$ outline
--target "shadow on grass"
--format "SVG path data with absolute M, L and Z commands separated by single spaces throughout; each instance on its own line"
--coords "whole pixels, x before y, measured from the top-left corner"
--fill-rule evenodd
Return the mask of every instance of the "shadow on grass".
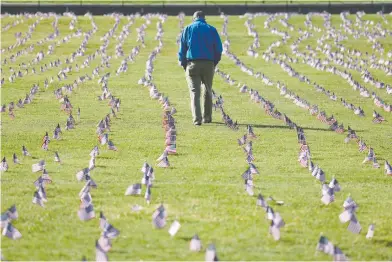
M 270 125 L 256 124 L 242 123 L 237 124 L 240 126 L 246 126 L 250 125 L 254 128 L 274 128 L 287 129 L 291 129 L 287 126 L 283 125 Z M 318 128 L 308 127 L 300 126 L 305 130 L 324 131 L 333 132 L 335 132 L 328 128 Z M 216 125 L 225 125 L 224 123 L 220 122 L 211 122 L 211 124 Z M 364 130 L 355 130 L 358 134 L 358 132 L 362 132 Z
M 375 240 L 373 241 L 382 245 L 385 245 L 387 247 L 392 247 L 392 241 L 386 240 Z

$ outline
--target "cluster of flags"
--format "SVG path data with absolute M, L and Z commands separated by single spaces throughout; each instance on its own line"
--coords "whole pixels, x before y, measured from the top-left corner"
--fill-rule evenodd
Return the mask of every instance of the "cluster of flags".
M 216 91 L 212 90 L 212 96 L 213 100 L 216 100 L 213 102 L 213 106 L 215 110 L 218 109 L 220 110 L 222 118 L 222 120 L 226 125 L 228 127 L 233 130 L 238 130 L 239 128 L 237 121 L 233 121 L 228 114 L 224 111 L 223 107 L 224 101 L 222 96 L 220 94 L 219 96 L 214 92 Z
M 310 103 L 300 97 L 287 89 L 287 87 L 278 82 L 277 86 L 283 96 L 291 100 L 298 106 L 307 109 L 311 114 L 316 116 L 320 121 L 329 125 L 331 130 L 335 131 L 337 133 L 344 133 L 345 130 L 343 124 L 339 124 L 336 118 L 332 114 L 329 118 L 324 111 L 320 110 L 317 105 L 310 106 Z M 262 78 L 262 82 L 267 85 L 273 85 L 272 81 L 268 79 L 265 75 L 259 72 L 255 72 L 244 64 L 239 58 L 229 51 L 230 43 L 229 41 L 224 41 L 224 54 L 234 61 L 236 65 L 240 67 L 242 71 L 257 78 Z M 251 99 L 257 103 L 262 103 L 263 105 L 268 104 L 267 108 L 272 108 L 269 103 L 266 103 L 264 99 L 259 96 L 257 91 L 249 90 L 251 94 Z M 274 58 L 276 54 L 273 54 L 272 47 L 281 45 L 276 44 L 272 44 L 268 50 L 263 55 L 264 59 L 269 60 L 271 59 L 277 63 L 281 60 Z M 237 82 L 227 74 L 217 69 L 220 76 L 224 78 L 230 85 L 234 85 Z M 306 77 L 293 70 L 289 70 L 290 75 L 297 77 L 302 81 L 310 83 L 310 80 Z M 228 35 L 226 30 L 228 21 L 225 15 L 224 18 L 223 30 L 222 34 L 228 39 Z M 364 151 L 367 147 L 363 146 L 364 143 L 362 139 L 357 140 L 360 151 Z M 295 125 L 284 115 L 283 118 L 284 122 L 289 125 L 293 129 Z M 245 85 L 238 84 L 240 87 L 240 92 L 245 93 L 249 88 Z M 270 115 L 276 117 L 282 115 L 273 111 L 268 109 Z M 348 130 L 350 137 L 353 130 Z M 380 167 L 376 163 L 373 167 Z M 285 42 L 285 36 L 284 36 L 282 41 Z M 268 22 L 273 21 L 270 18 Z M 347 142 L 347 138 L 346 136 L 345 142 Z
M 96 261 L 108 261 L 108 257 L 107 253 L 109 252 L 112 247 L 112 245 L 111 241 L 119 236 L 120 232 L 120 231 L 110 224 L 104 215 L 103 212 L 100 212 L 100 217 L 99 226 L 101 230 L 101 234 L 100 238 L 96 241 Z
M 276 115 L 282 116 L 281 118 L 289 127 L 293 128 L 297 131 L 298 141 L 300 145 L 299 162 L 304 167 L 308 167 L 314 177 L 322 182 L 322 202 L 328 204 L 334 201 L 334 193 L 340 191 L 340 186 L 335 177 L 328 183 L 325 183 L 325 172 L 311 161 L 310 151 L 305 139 L 304 131 L 294 123 L 285 115 L 280 113 L 276 113 L 277 110 L 273 111 L 274 107 L 272 103 L 261 97 L 258 92 L 248 88 L 245 84 L 238 84 L 241 93 L 245 93 L 249 92 L 251 96 L 251 100 L 257 103 L 261 103 L 269 115 L 279 119 Z M 302 100 L 296 95 L 289 92 L 285 86 L 281 87 L 279 82 L 278 87 L 284 95 L 293 100 L 294 103 L 309 110 L 312 115 L 317 115 L 318 119 L 330 125 L 332 130 L 338 133 L 342 133 L 345 131 L 343 125 L 338 125 L 336 119 L 332 116 L 328 118 L 324 112 L 319 110 L 317 105 L 312 106 L 304 100 Z M 233 54 L 228 51 L 230 45 L 230 41 L 225 41 L 225 54 L 234 61 L 236 65 L 240 67 L 244 73 L 258 77 L 261 73 L 254 73 L 253 70 L 247 67 Z M 346 213 L 345 219 L 350 222 L 348 229 L 354 233 L 360 233 L 361 227 L 354 213 L 355 209 L 349 209 Z M 348 134 L 345 140 L 346 144 L 351 140 L 357 140 L 362 153 L 367 147 L 363 140 L 357 138 L 355 131 L 348 127 Z M 216 71 L 229 85 L 233 85 L 237 82 L 228 75 L 219 69 Z M 336 259 L 343 259 L 343 254 L 339 248 L 331 248 L 331 255 L 337 256 Z M 294 70 L 290 70 L 290 75 L 299 77 L 300 81 L 308 81 L 306 77 L 298 75 Z M 370 224 L 367 236 L 373 236 L 374 232 L 374 224 Z M 368 157 L 364 160 L 369 161 L 374 161 L 375 157 L 373 152 L 369 152 Z M 224 15 L 224 22 L 222 34 L 227 36 L 225 29 L 227 26 L 227 19 Z M 386 160 L 385 165 L 385 170 L 386 174 L 390 173 L 390 165 Z M 264 83 L 267 85 L 272 82 L 263 74 Z M 244 137 L 238 140 L 239 144 L 244 143 Z M 275 59 L 271 56 L 265 60 Z M 270 47 L 278 46 L 281 44 L 275 44 Z M 259 203 L 264 203 L 261 199 Z M 374 164 L 375 168 L 378 165 Z M 349 201 L 350 197 L 345 202 Z M 335 96 L 333 93 L 331 96 Z
M 12 205 L 8 210 L 1 214 L 1 225 L 2 235 L 14 240 L 18 239 L 22 237 L 22 234 L 12 225 L 12 221 L 17 219 L 19 215 L 15 205 Z
M 158 46 L 151 52 L 146 63 L 145 75 L 138 81 L 138 84 L 146 86 L 149 90 L 150 97 L 158 101 L 161 105 L 163 109 L 162 122 L 162 126 L 164 130 L 165 136 L 165 148 L 161 156 L 156 160 L 158 161 L 157 166 L 162 168 L 166 168 L 170 167 L 168 155 L 175 154 L 177 153 L 176 147 L 177 135 L 175 120 L 174 116 L 177 112 L 176 108 L 171 105 L 169 98 L 162 93 L 159 92 L 157 87 L 152 81 L 152 74 L 154 70 L 153 62 L 156 58 L 156 56 L 160 53 L 163 46 L 162 37 L 164 33 L 162 26 L 165 21 L 166 21 L 167 17 L 166 15 L 156 15 L 159 20 L 157 23 L 157 33 L 155 38 L 158 42 Z
M 44 207 L 44 203 L 47 202 L 47 197 L 46 190 L 45 188 L 46 184 L 52 183 L 52 181 L 46 169 L 45 168 L 45 160 L 41 160 L 37 163 L 32 165 L 32 171 L 35 172 L 41 172 L 42 170 L 42 175 L 38 177 L 38 178 L 34 183 L 36 190 L 34 193 L 32 203 L 38 205 L 42 207 Z
M 253 175 L 258 175 L 259 171 L 253 162 L 255 159 L 252 152 L 253 140 L 258 137 L 254 134 L 253 128 L 250 124 L 247 127 L 247 133 L 237 140 L 239 146 L 243 146 L 243 150 L 246 156 L 246 161 L 249 166 L 246 170 L 241 176 L 245 183 L 245 190 L 250 196 L 254 195 Z M 256 204 L 264 209 L 266 213 L 266 218 L 271 221 L 269 232 L 277 242 L 280 238 L 280 229 L 286 224 L 278 212 L 274 212 L 273 208 L 267 204 L 267 199 L 266 201 L 260 192 L 257 198 Z M 280 205 L 285 203 L 282 201 L 277 201 L 270 197 L 269 199 Z
M 324 180 L 326 180 L 324 171 L 312 162 L 309 148 L 306 142 L 305 135 L 302 128 L 299 127 L 294 123 L 285 115 L 283 114 L 282 120 L 290 127 L 295 129 L 297 132 L 298 141 L 300 145 L 300 149 L 299 160 L 300 164 L 304 167 L 308 167 L 313 176 L 317 178 L 322 184 L 322 203 L 329 204 L 335 200 L 334 193 L 340 191 L 340 186 L 335 177 L 327 185 Z M 257 91 L 252 90 L 248 91 L 248 87 L 245 85 L 239 85 L 241 93 L 249 92 L 251 96 L 251 99 L 257 103 L 262 103 L 266 111 L 270 111 L 269 115 L 276 115 L 276 113 L 272 111 L 274 107 L 272 103 L 269 102 L 265 99 L 260 96 Z M 352 216 L 353 219 L 349 230 L 354 233 L 358 232 L 360 226 L 358 222 L 355 220 L 355 216 Z M 236 83 L 231 77 L 220 70 L 218 70 L 220 76 L 225 79 L 230 80 L 226 82 L 228 82 L 232 85 Z M 244 137 L 238 140 L 239 144 L 244 143 Z M 325 120 L 323 121 L 329 122 L 334 119 L 328 119 L 325 115 Z M 355 132 L 350 129 L 351 133 L 350 139 Z M 259 202 L 263 204 L 263 197 L 261 197 Z M 241 63 L 236 63 L 237 65 L 241 66 Z M 247 177 L 246 172 L 243 176 Z M 312 110 L 316 111 L 313 106 Z M 374 225 L 371 227 L 374 228 Z
M 102 43 L 95 52 L 87 56 L 81 65 L 72 66 L 76 58 L 84 56 L 88 41 L 98 29 L 90 13 L 85 15 L 90 18 L 92 30 L 84 33 L 82 44 L 63 62 L 57 59 L 40 68 L 40 72 L 66 64 L 57 74 L 57 81 L 67 80 L 67 74 L 88 67 L 94 59 L 101 58 L 101 64 L 94 68 L 91 75 L 81 75 L 72 84 L 64 84 L 53 92 L 60 103 L 60 109 L 68 114 L 65 130 L 74 129 L 76 122 L 72 114 L 73 108 L 69 98 L 72 91 L 83 83 L 98 78 L 98 82 L 102 87 L 102 95 L 97 98 L 101 101 L 107 101 L 111 112 L 99 121 L 96 131 L 100 145 L 107 145 L 109 150 L 118 150 L 109 137 L 111 117 L 115 118 L 122 101 L 113 95 L 107 86 L 111 73 L 101 74 L 104 69 L 110 67 L 110 57 L 106 54 L 111 38 L 116 38 L 118 42 L 115 47 L 115 58 L 125 57 L 116 72 L 116 76 L 127 71 L 129 62 L 133 62 L 140 51 L 140 45 L 134 47 L 129 55 L 125 56 L 122 47 L 130 32 L 129 27 L 134 24 L 134 15 L 128 16 L 128 22 L 116 37 L 115 33 L 123 15 L 111 14 L 115 21 L 114 25 L 101 39 Z M 177 133 L 175 121 L 176 108 L 171 105 L 168 97 L 159 92 L 153 81 L 152 75 L 154 68 L 153 62 L 162 49 L 163 24 L 167 17 L 163 15 L 144 15 L 145 21 L 137 30 L 137 41 L 144 47 L 145 30 L 151 23 L 150 18 L 158 18 L 156 39 L 159 43 L 147 59 L 145 75 L 137 82 L 147 87 L 151 98 L 158 100 L 163 109 L 162 124 L 165 135 L 165 148 L 162 154 L 157 160 L 157 166 L 165 168 L 170 166 L 168 155 L 176 153 L 176 141 Z M 322 203 L 329 204 L 335 200 L 335 192 L 340 192 L 340 186 L 335 177 L 327 184 L 324 171 L 316 164 L 312 162 L 309 146 L 306 142 L 304 131 L 286 115 L 278 111 L 273 103 L 261 96 L 257 90 L 250 89 L 244 84 L 238 83 L 238 87 L 241 93 L 249 93 L 252 102 L 261 104 L 267 114 L 282 121 L 296 132 L 300 146 L 298 160 L 301 166 L 308 168 L 314 177 L 322 183 Z M 85 221 L 96 218 L 90 189 L 98 187 L 91 177 L 91 172 L 95 167 L 96 158 L 99 154 L 99 147 L 95 146 L 91 152 L 88 167 L 82 169 L 76 174 L 77 180 L 86 182 L 79 194 L 80 204 L 78 212 L 79 219 Z M 248 167 L 242 176 L 245 182 L 245 190 L 249 195 L 254 196 L 253 176 L 260 173 L 254 164 L 253 141 L 256 137 L 251 126 L 247 126 L 247 133 L 240 137 L 237 142 L 243 149 Z M 326 113 L 289 90 L 278 82 L 277 86 L 282 95 L 292 100 L 296 105 L 306 109 L 320 120 L 326 123 L 337 133 L 342 133 L 346 130 L 333 116 L 327 117 Z M 96 241 L 96 261 L 108 261 L 107 254 L 112 246 L 111 241 L 119 235 L 120 231 L 112 226 L 101 211 L 100 216 L 101 237 Z M 331 67 L 327 67 L 310 55 L 300 53 L 297 48 L 300 42 L 310 36 L 308 32 L 301 32 L 302 36 L 292 47 L 292 52 L 305 61 L 347 79 L 352 86 L 360 90 L 362 96 L 369 97 L 370 93 L 353 79 L 351 75 Z M 310 84 L 310 80 L 297 72 L 285 61 L 297 63 L 298 59 L 292 59 L 286 55 L 277 59 L 272 54 L 272 48 L 281 45 L 290 37 L 287 32 L 271 29 L 272 33 L 282 36 L 282 41 L 274 42 L 263 56 L 267 61 L 272 60 L 277 63 L 290 75 Z M 266 202 L 270 200 L 280 205 L 284 203 L 270 197 L 266 200 L 260 193 L 256 204 L 265 210 L 267 219 L 271 221 L 269 232 L 275 240 L 280 240 L 280 229 L 286 225 L 279 213 L 274 211 Z M 145 186 L 144 199 L 150 205 L 152 182 L 155 178 L 153 167 L 146 162 L 141 169 L 143 174 L 141 183 L 136 183 L 127 188 L 125 195 L 141 195 L 143 186 Z M 224 53 L 244 72 L 259 79 L 268 86 L 272 86 L 273 82 L 261 72 L 255 72 L 229 51 L 230 43 L 227 30 L 228 16 L 222 15 L 224 22 L 222 33 L 227 38 L 224 42 Z M 36 190 L 33 197 L 33 203 L 42 206 L 47 201 L 45 185 L 52 181 L 45 167 L 45 161 L 42 160 L 32 166 L 33 172 L 42 172 L 42 174 L 34 183 Z M 362 229 L 355 215 L 357 204 L 350 197 L 343 203 L 344 211 L 338 218 L 344 223 L 349 222 L 348 230 L 358 234 Z M 20 232 L 10 223 L 18 217 L 16 207 L 13 206 L 2 214 L 2 234 L 12 239 L 21 238 Z M 54 14 L 39 14 L 40 18 L 29 31 L 25 38 L 21 38 L 22 34 L 16 34 L 18 45 L 24 44 L 30 37 L 42 17 L 54 16 L 55 20 L 53 24 L 55 31 L 38 44 L 53 40 L 59 35 L 58 28 L 58 16 Z M 8 112 L 13 118 L 15 106 L 21 108 L 30 103 L 40 88 L 35 84 L 25 98 L 1 107 L 1 112 Z M 334 256 L 334 260 L 346 260 L 345 254 L 322 236 L 316 249 Z M 254 37 L 254 41 L 247 51 L 248 55 L 258 57 L 256 49 L 260 47 L 259 37 L 252 20 L 256 15 L 250 15 L 245 24 L 249 35 Z M 237 122 L 232 120 L 223 109 L 224 99 L 213 91 L 214 107 L 220 110 L 223 120 L 228 127 L 234 130 L 239 130 Z M 152 222 L 155 228 L 160 229 L 165 227 L 168 214 L 162 203 L 152 215 Z M 325 47 L 328 61 L 350 68 L 350 64 L 343 63 L 340 58 L 342 51 L 332 52 L 330 48 Z M 366 144 L 356 136 L 355 131 L 348 127 L 348 134 L 345 141 L 357 140 L 361 152 L 367 149 Z M 218 261 L 215 245 L 211 244 L 206 247 L 205 261 Z M 369 72 L 365 72 L 361 77 L 379 88 L 391 87 L 374 78 Z M 189 246 L 190 250 L 197 252 L 202 250 L 201 240 L 197 234 L 192 237 Z M 27 73 L 29 68 L 41 62 L 46 53 L 41 50 L 28 65 L 23 64 L 20 68 L 25 68 Z M 216 73 L 232 86 L 237 83 L 231 76 L 217 68 Z M 375 104 L 389 113 L 391 105 L 387 105 L 376 95 L 372 94 Z M 369 152 L 364 162 L 372 162 L 374 167 L 379 167 L 373 149 L 369 147 Z M 172 236 L 176 235 L 182 225 L 175 219 L 167 232 Z M 22 55 L 32 52 L 37 45 L 28 47 L 8 59 L 13 62 Z M 316 90 L 324 93 L 332 100 L 337 100 L 337 95 L 314 83 Z M 83 36 L 80 29 L 56 43 L 68 43 L 72 37 Z M 63 13 L 71 18 L 69 29 L 74 30 L 78 18 L 72 13 Z M 50 139 L 47 131 L 42 140 L 41 149 L 48 150 Z M 61 139 L 62 132 L 59 123 L 53 131 L 53 140 Z M 287 13 L 285 18 L 278 20 L 282 25 L 292 31 L 293 27 L 288 22 Z M 386 119 L 374 111 L 373 123 L 380 123 Z M 21 70 L 12 72 L 10 83 L 18 77 L 24 77 Z M 392 176 L 392 166 L 385 160 L 385 173 Z M 366 238 L 373 238 L 375 225 L 371 223 Z M 9 169 L 5 156 L 0 165 L 1 172 Z M 180 13 L 178 17 L 181 32 L 184 26 L 184 14 Z M 269 23 L 279 16 L 273 15 L 268 17 L 265 26 L 270 29 Z M 353 106 L 354 114 L 364 115 L 362 108 Z M 47 89 L 54 80 L 53 75 L 50 80 L 46 79 L 43 85 Z M 46 55 L 53 55 L 54 45 L 49 45 Z M 54 161 L 61 163 L 59 153 L 54 151 Z M 21 163 L 15 152 L 12 159 L 15 164 Z M 30 156 L 24 145 L 22 150 L 23 156 Z M 75 114 L 80 121 L 80 107 Z M 7 64 L 7 59 L 3 59 L 2 65 Z M 12 25 L 6 25 L 5 30 L 9 29 Z M 313 54 L 313 50 L 309 48 L 309 54 Z M 312 24 L 308 19 L 306 25 Z M 8 52 L 15 47 L 7 48 Z M 342 98 L 342 103 L 348 105 Z M 36 72 L 34 67 L 31 72 Z
M 328 255 L 333 256 L 333 261 L 348 261 L 348 259 L 344 253 L 342 252 L 340 248 L 336 246 L 331 242 L 324 236 L 320 236 L 320 238 L 317 245 L 316 250 L 324 253 Z

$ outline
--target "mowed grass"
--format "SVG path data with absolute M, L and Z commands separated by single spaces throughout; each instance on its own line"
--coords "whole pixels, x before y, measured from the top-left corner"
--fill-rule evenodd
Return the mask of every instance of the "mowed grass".
M 383 170 L 360 164 L 366 154 L 359 153 L 355 144 L 343 144 L 344 136 L 332 132 L 308 113 L 280 95 L 276 87 L 268 87 L 239 70 L 230 59 L 223 57 L 219 67 L 250 87 L 259 90 L 262 96 L 274 102 L 278 109 L 304 128 L 314 161 L 322 167 L 329 181 L 334 175 L 339 181 L 343 190 L 335 195 L 337 201 L 326 207 L 321 202 L 321 185 L 297 163 L 298 146 L 295 132 L 286 128 L 283 123 L 266 115 L 260 107 L 216 76 L 213 89 L 225 99 L 225 112 L 242 125 L 237 133 L 225 127 L 218 112 L 213 113 L 214 123 L 196 128 L 192 125 L 188 90 L 182 68 L 177 65 L 177 47 L 175 39 L 179 32 L 177 17 L 169 17 L 164 24 L 163 49 L 154 62 L 153 81 L 177 109 L 176 119 L 178 132 L 177 145 L 178 155 L 168 157 L 172 166 L 168 169 L 155 168 L 156 179 L 152 191 L 152 204 L 147 206 L 143 197 L 123 196 L 129 184 L 140 182 L 142 175 L 140 169 L 144 161 L 153 164 L 164 148 L 164 134 L 161 124 L 162 109 L 158 102 L 149 98 L 148 90 L 136 82 L 143 76 L 147 57 L 157 44 L 155 37 L 157 19 L 153 19 L 146 31 L 146 45 L 125 74 L 114 75 L 123 58 L 116 58 L 114 52 L 117 40 L 111 37 L 107 55 L 112 55 L 110 73 L 109 90 L 123 102 L 117 119 L 112 119 L 110 138 L 118 148 L 118 152 L 109 151 L 102 145 L 92 177 L 99 187 L 91 192 L 97 218 L 100 210 L 121 233 L 113 242 L 113 248 L 108 254 L 110 260 L 204 260 L 204 253 L 189 252 L 189 240 L 196 233 L 200 235 L 204 248 L 210 243 L 215 243 L 220 260 L 331 260 L 330 256 L 314 251 L 321 233 L 342 249 L 351 260 L 392 260 L 392 246 L 390 200 L 391 178 L 384 175 Z M 95 241 L 100 235 L 99 218 L 83 223 L 77 216 L 79 201 L 78 193 L 84 184 L 76 180 L 75 173 L 88 165 L 90 151 L 98 142 L 95 132 L 96 125 L 109 111 L 108 103 L 96 100 L 101 91 L 96 78 L 77 88 L 69 97 L 73 107 L 81 109 L 81 117 L 74 130 L 65 131 L 66 116 L 52 92 L 66 83 L 70 83 L 82 74 L 89 74 L 101 62 L 98 56 L 89 68 L 68 74 L 68 80 L 54 83 L 45 91 L 42 81 L 57 74 L 58 68 L 3 84 L 1 95 L 2 104 L 24 97 L 34 83 L 39 83 L 40 89 L 32 104 L 15 111 L 16 117 L 13 121 L 2 112 L 1 155 L 6 157 L 10 166 L 9 170 L 1 175 L 1 211 L 16 203 L 20 217 L 12 223 L 24 236 L 15 242 L 2 236 L 1 252 L 7 260 L 79 260 L 85 255 L 89 261 L 95 259 Z M 345 82 L 333 75 L 315 70 L 306 65 L 293 65 L 298 71 L 363 108 L 368 115 L 361 118 L 283 72 L 278 65 L 247 57 L 246 50 L 253 40 L 246 32 L 243 19 L 234 16 L 229 18 L 229 32 L 232 52 L 248 65 L 285 84 L 292 90 L 352 127 L 373 147 L 381 164 L 387 159 L 392 160 L 392 116 L 384 112 L 380 113 L 389 121 L 378 126 L 372 123 L 371 111 L 375 108 L 371 99 L 363 99 Z M 281 240 L 276 243 L 268 233 L 269 223 L 263 210 L 256 206 L 256 197 L 250 197 L 244 190 L 241 175 L 247 168 L 243 151 L 235 140 L 246 132 L 246 124 L 252 124 L 258 139 L 254 141 L 255 163 L 261 174 L 255 177 L 255 192 L 286 202 L 283 206 L 270 205 L 285 219 L 286 225 L 282 230 Z M 44 209 L 31 203 L 34 190 L 33 183 L 39 175 L 31 172 L 31 165 L 44 158 L 53 183 L 47 186 L 48 201 Z M 360 235 L 351 234 L 337 217 L 342 211 L 342 204 L 349 193 L 360 206 L 356 214 L 363 228 Z M 87 45 L 86 55 L 92 54 L 101 44 L 100 38 L 114 25 L 114 19 L 107 17 L 93 17 L 99 29 Z M 55 47 L 55 53 L 45 58 L 40 65 L 60 57 L 62 61 L 81 44 L 82 38 L 74 38 L 68 43 Z M 168 213 L 168 225 L 162 230 L 153 229 L 151 214 L 160 203 L 164 203 Z M 279 37 L 263 28 L 265 17 L 259 17 L 254 20 L 261 39 L 260 53 Z M 35 18 L 1 33 L 2 48 L 15 43 L 14 33 L 26 31 Z M 41 149 L 41 140 L 46 131 L 51 135 L 58 122 L 64 128 L 61 141 L 51 140 L 48 152 Z M 34 43 L 53 31 L 50 18 L 41 21 L 28 44 Z M 136 46 L 136 29 L 145 21 L 139 17 L 131 27 L 131 33 L 122 46 L 126 55 Z M 8 67 L 31 61 L 39 50 L 48 50 L 46 42 L 29 55 L 22 56 L 11 65 L 2 65 L 5 80 L 10 75 Z M 350 38 L 345 44 L 369 52 L 372 46 L 364 40 Z M 170 237 L 167 227 L 176 219 L 183 225 L 175 237 Z M 79 17 L 76 26 L 85 32 L 92 29 L 88 17 Z M 68 26 L 71 18 L 59 19 L 61 38 L 70 33 Z M 297 28 L 304 28 L 305 16 L 294 16 L 288 20 Z M 207 17 L 208 21 L 220 31 L 224 20 L 218 17 Z M 377 225 L 373 240 L 365 239 L 367 228 L 370 223 Z M 275 50 L 290 53 L 289 46 L 298 36 L 294 31 L 288 44 Z M 318 32 L 300 46 L 302 51 L 307 43 L 315 48 Z M 34 157 L 22 157 L 21 150 L 24 144 Z M 54 151 L 58 151 L 63 163 L 59 165 L 53 161 Z M 138 214 L 130 210 L 135 203 L 144 207 Z M 15 151 L 22 165 L 14 165 L 11 158 Z M 332 23 L 338 28 L 341 21 L 339 16 L 332 16 Z M 381 40 L 387 51 L 391 44 L 390 37 Z M 385 82 L 389 79 L 379 71 L 371 70 Z M 386 101 L 392 102 L 383 90 L 376 90 Z M 363 19 L 380 21 L 379 17 L 367 14 Z M 115 36 L 128 21 L 123 17 Z M 314 18 L 313 23 L 322 27 L 322 18 Z M 270 25 L 285 30 L 276 20 Z M 3 18 L 3 24 L 10 22 L 13 18 Z M 84 56 L 73 63 L 82 64 Z M 186 24 L 192 19 L 186 16 Z

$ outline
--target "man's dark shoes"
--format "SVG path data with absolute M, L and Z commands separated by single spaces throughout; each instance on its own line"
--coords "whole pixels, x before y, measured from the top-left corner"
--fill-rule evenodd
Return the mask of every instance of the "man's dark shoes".
M 213 121 L 209 120 L 204 120 L 201 122 L 206 123 L 211 123 Z
M 200 126 L 202 124 L 199 122 L 195 122 L 194 125 L 196 126 Z

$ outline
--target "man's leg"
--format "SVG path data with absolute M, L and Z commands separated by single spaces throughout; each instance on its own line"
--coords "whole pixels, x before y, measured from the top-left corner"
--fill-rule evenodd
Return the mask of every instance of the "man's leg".
M 214 65 L 212 61 L 203 61 L 203 72 L 201 77 L 201 81 L 203 82 L 205 88 L 204 93 L 204 103 L 203 118 L 203 122 L 206 123 L 210 123 L 212 120 L 212 87 L 214 72 Z
M 197 64 L 198 62 L 196 61 L 194 62 L 189 62 L 187 66 L 186 73 L 186 78 L 188 85 L 190 93 L 191 111 L 192 111 L 193 123 L 196 125 L 200 125 L 202 121 L 201 111 L 200 104 L 200 97 L 201 83 L 200 70 Z

